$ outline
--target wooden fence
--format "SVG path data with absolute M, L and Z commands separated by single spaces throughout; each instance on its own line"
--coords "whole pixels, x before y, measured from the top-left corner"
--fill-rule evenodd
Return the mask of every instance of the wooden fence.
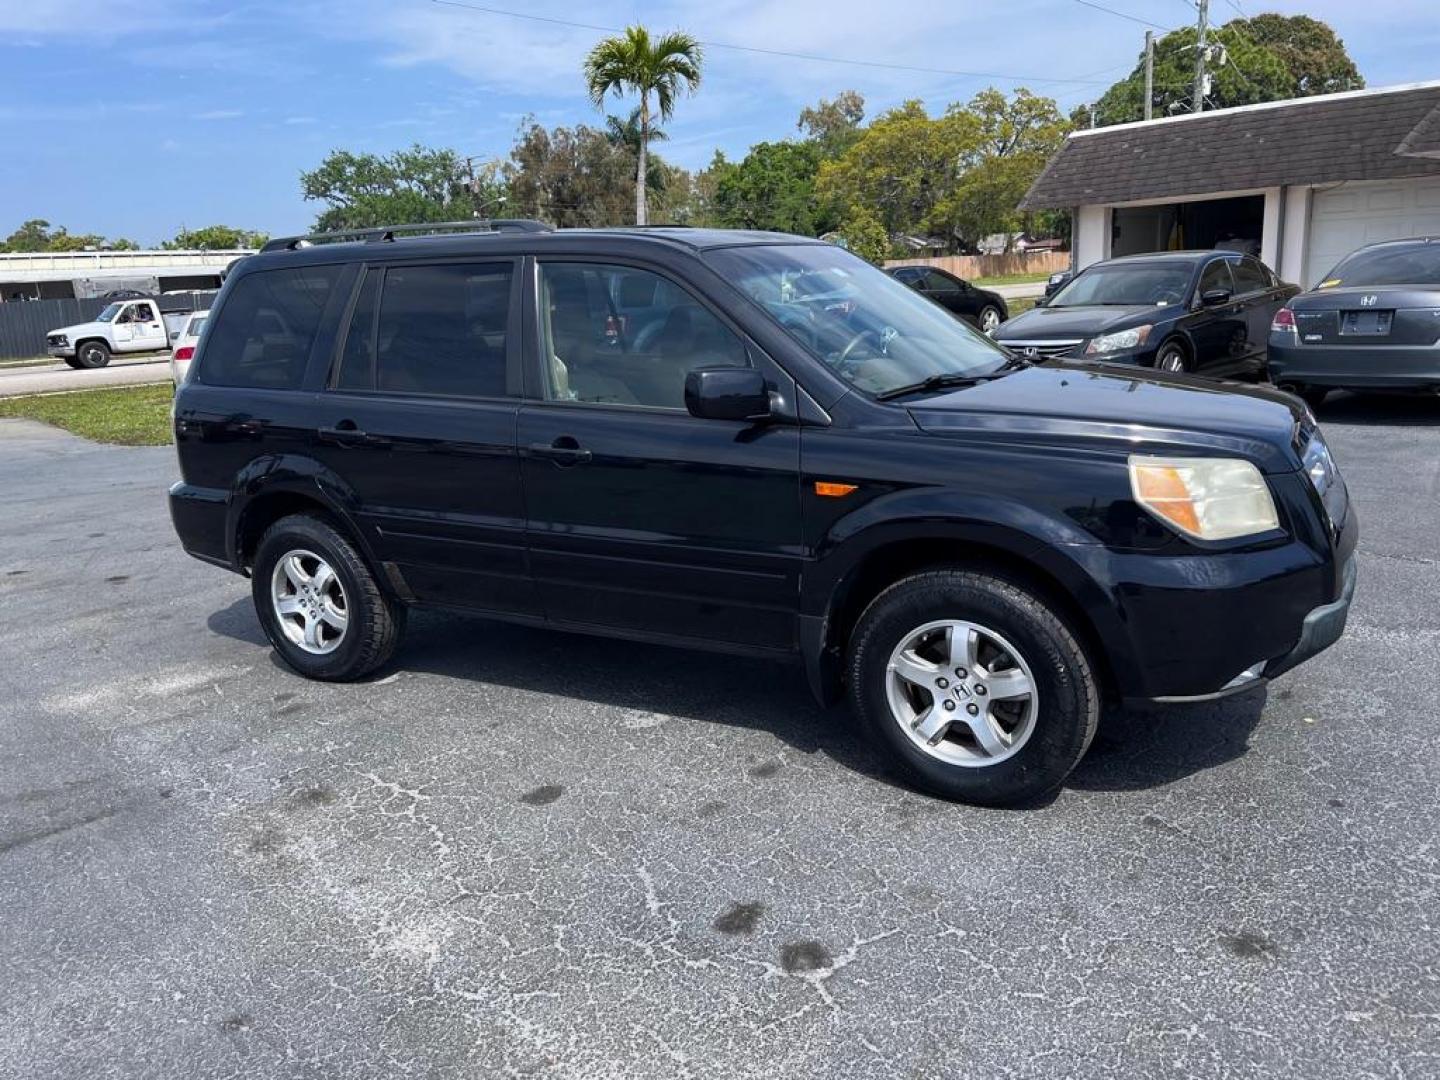
M 51 299 L 35 301 L 0 303 L 0 358 L 26 358 L 46 355 L 46 332 L 66 326 L 91 321 L 102 311 L 109 301 L 98 299 Z M 214 292 L 170 294 L 157 298 L 161 312 L 170 312 L 203 309 L 214 296 Z
M 949 272 L 965 280 L 1027 274 L 1048 274 L 1070 269 L 1070 252 L 1036 251 L 993 255 L 951 256 L 889 260 L 885 263 L 887 267 L 907 265 L 930 265 Z

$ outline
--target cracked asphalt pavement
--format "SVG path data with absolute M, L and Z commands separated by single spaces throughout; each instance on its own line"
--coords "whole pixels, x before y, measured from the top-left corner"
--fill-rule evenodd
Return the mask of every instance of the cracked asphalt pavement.
M 1259 692 L 1218 705 L 1160 710 L 1112 727 L 1052 803 L 1025 811 L 989 811 L 932 801 L 888 780 L 844 711 L 815 708 L 796 669 L 421 613 L 384 677 L 351 687 L 308 683 L 280 668 L 261 639 L 245 581 L 184 557 L 171 531 L 163 493 L 176 472 L 172 450 L 101 447 L 22 420 L 0 423 L 0 1077 L 1038 1077 L 1186 1076 L 1417 1077 L 1440 1075 L 1438 646 L 1440 634 L 1440 403 L 1341 398 L 1321 415 L 1362 517 L 1359 597 L 1339 645 Z

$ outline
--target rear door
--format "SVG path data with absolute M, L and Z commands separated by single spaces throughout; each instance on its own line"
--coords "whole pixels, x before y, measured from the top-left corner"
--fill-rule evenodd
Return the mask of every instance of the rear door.
M 535 300 L 524 306 L 537 314 L 527 374 L 535 384 L 520 412 L 518 434 L 527 509 L 532 571 L 546 614 L 557 623 L 762 649 L 789 650 L 795 647 L 801 558 L 798 427 L 696 419 L 683 407 L 686 372 L 704 365 L 759 365 L 777 391 L 793 401 L 794 384 L 731 325 L 670 274 L 634 264 L 566 259 L 533 263 Z M 642 293 L 651 297 L 654 317 L 637 334 L 615 333 L 615 310 L 621 298 Z
M 1274 276 L 1256 259 L 1249 255 L 1231 261 L 1231 271 L 1235 286 L 1235 297 L 1242 305 L 1246 323 L 1246 347 L 1242 358 L 1247 370 L 1258 372 L 1263 368 L 1270 327 L 1275 314 L 1284 302 L 1281 286 Z
M 472 259 L 369 266 L 357 283 L 326 389 L 320 394 L 313 453 L 338 477 L 396 588 L 426 602 L 506 613 L 531 614 L 538 612 L 525 561 L 524 518 L 514 436 L 520 388 L 519 276 L 515 259 Z

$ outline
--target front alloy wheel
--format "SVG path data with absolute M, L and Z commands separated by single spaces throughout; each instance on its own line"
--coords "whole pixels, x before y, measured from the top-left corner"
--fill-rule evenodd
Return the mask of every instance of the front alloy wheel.
M 874 598 L 859 617 L 849 640 L 848 683 L 854 708 L 907 781 L 943 797 L 994 807 L 1026 804 L 1055 790 L 1079 761 L 1094 736 L 1100 713 L 1097 674 L 1065 615 L 1022 580 L 971 569 L 946 566 L 898 580 Z
M 1166 345 L 1161 351 L 1156 360 L 1155 367 L 1159 370 L 1171 373 L 1182 374 L 1188 370 L 1185 354 L 1181 348 L 1175 345 Z
M 987 306 L 981 312 L 978 321 L 980 330 L 990 336 L 999 326 L 1002 320 L 999 311 L 993 307 Z
M 947 763 L 967 767 L 983 767 L 1004 761 L 1023 747 L 1033 731 L 1039 703 L 1034 677 L 1020 650 L 991 628 L 960 620 L 939 620 L 917 627 L 895 647 L 888 666 L 887 695 L 892 718 L 919 750 Z

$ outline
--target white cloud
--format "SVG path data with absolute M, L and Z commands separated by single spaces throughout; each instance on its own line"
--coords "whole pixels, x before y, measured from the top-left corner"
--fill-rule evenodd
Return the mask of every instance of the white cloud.
M 201 121 L 215 121 L 235 119 L 245 116 L 244 110 L 226 109 L 214 109 L 194 114 L 193 119 Z

